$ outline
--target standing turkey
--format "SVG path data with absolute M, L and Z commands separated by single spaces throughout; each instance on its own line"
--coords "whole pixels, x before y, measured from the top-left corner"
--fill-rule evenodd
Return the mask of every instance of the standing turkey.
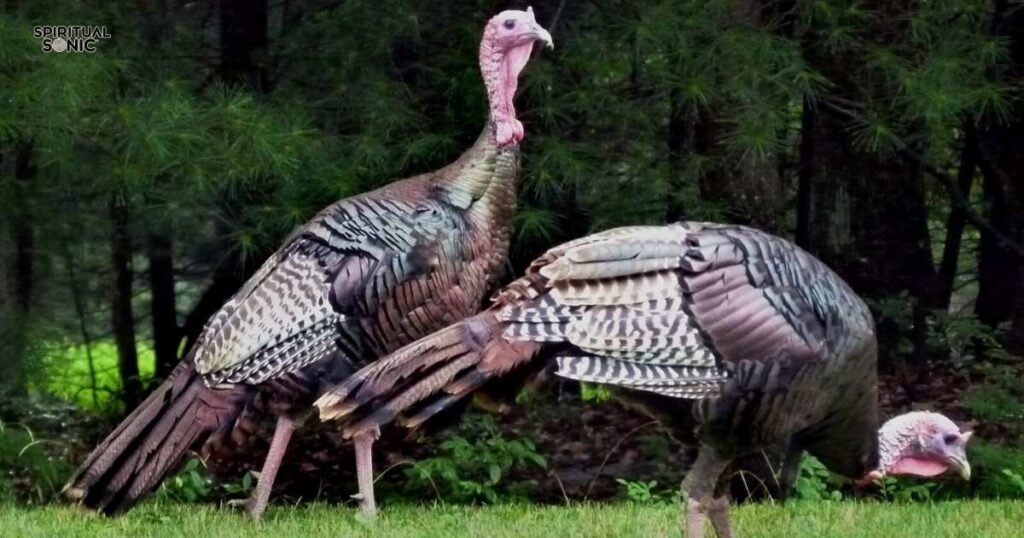
M 178 466 L 186 452 L 230 435 L 257 394 L 268 395 L 278 421 L 255 491 L 245 507 L 255 519 L 262 513 L 293 430 L 301 424 L 318 394 L 368 361 L 477 312 L 506 263 L 523 127 L 516 117 L 513 100 L 519 76 L 537 41 L 552 45 L 550 34 L 537 23 L 531 10 L 501 12 L 487 23 L 479 50 L 480 67 L 487 90 L 491 116 L 477 142 L 455 162 L 435 172 L 406 179 L 374 191 L 332 204 L 294 234 L 208 322 L 191 353 L 158 389 L 97 447 L 70 480 L 65 492 L 85 506 L 110 514 L 127 510 Z M 364 511 L 374 512 L 369 437 L 356 438 L 357 470 Z
M 730 536 L 724 490 L 729 465 L 738 457 L 763 447 L 786 445 L 792 454 L 807 450 L 834 471 L 854 478 L 876 473 L 932 474 L 950 467 L 969 473 L 963 448 L 969 437 L 941 415 L 922 415 L 881 432 L 884 467 L 879 468 L 876 381 L 876 344 L 872 318 L 866 306 L 837 275 L 816 259 L 785 240 L 744 226 L 681 222 L 675 225 L 619 228 L 580 239 L 549 250 L 532 264 L 525 276 L 503 289 L 490 309 L 399 350 L 348 378 L 317 401 L 322 419 L 350 416 L 346 435 L 361 435 L 397 417 L 412 428 L 491 380 L 517 369 L 554 361 L 561 377 L 612 385 L 618 395 L 642 406 L 682 441 L 699 446 L 698 459 L 683 483 L 688 536 L 703 536 L 703 520 L 708 514 L 719 536 Z

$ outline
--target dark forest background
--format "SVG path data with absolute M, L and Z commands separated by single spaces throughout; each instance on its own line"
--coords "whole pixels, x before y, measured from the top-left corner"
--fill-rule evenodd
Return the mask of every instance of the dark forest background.
M 1024 86 L 1024 4 L 1016 0 L 703 0 L 669 1 L 536 0 L 532 6 L 557 43 L 527 66 L 517 104 L 527 135 L 510 276 L 550 245 L 607 227 L 688 219 L 746 223 L 793 240 L 829 264 L 867 299 L 878 317 L 886 411 L 916 407 L 943 409 L 980 431 L 972 456 L 980 473 L 971 493 L 1024 495 L 1024 406 Z M 39 2 L 3 0 L 0 16 L 0 463 L 13 469 L 0 480 L 22 497 L 47 500 L 67 468 L 186 353 L 207 319 L 296 226 L 336 199 L 444 165 L 473 143 L 487 112 L 476 62 L 480 30 L 491 14 L 524 2 L 377 0 L 168 0 Z M 394 450 L 430 458 L 393 474 L 397 489 L 431 474 L 464 473 L 457 461 L 497 453 L 465 496 L 495 500 L 503 474 L 545 492 L 555 475 L 572 496 L 621 489 L 631 496 L 672 467 L 675 451 L 646 421 L 609 402 L 594 388 L 554 383 L 524 398 L 523 408 L 501 419 L 475 417 L 431 448 L 393 439 Z M 34 25 L 107 25 L 112 35 L 92 53 L 43 53 Z M 328 430 L 309 434 L 290 465 L 304 473 L 349 473 L 350 457 Z M 201 467 L 191 463 L 178 494 L 198 498 L 212 489 Z M 258 440 L 252 450 L 213 470 L 233 480 L 262 453 Z M 39 471 L 25 454 L 26 442 L 50 468 Z M 245 481 L 224 486 L 229 493 L 248 487 Z

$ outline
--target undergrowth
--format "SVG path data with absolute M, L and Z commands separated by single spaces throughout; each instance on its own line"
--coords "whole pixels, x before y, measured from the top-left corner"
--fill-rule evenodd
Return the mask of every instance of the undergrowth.
M 527 499 L 530 484 L 507 479 L 511 472 L 531 466 L 545 468 L 547 463 L 532 441 L 526 438 L 505 438 L 494 419 L 487 415 L 471 415 L 453 432 L 440 442 L 436 455 L 417 461 L 405 470 L 407 480 L 404 493 L 413 498 L 435 498 L 457 503 L 495 502 Z

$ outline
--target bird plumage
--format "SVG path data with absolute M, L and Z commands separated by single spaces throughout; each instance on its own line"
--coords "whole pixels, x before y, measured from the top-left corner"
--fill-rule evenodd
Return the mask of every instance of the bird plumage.
M 812 256 L 785 240 L 742 226 L 698 223 L 617 228 L 554 247 L 535 261 L 523 276 L 497 295 L 490 309 L 408 346 L 347 378 L 317 401 L 322 418 L 351 417 L 346 433 L 355 436 L 398 418 L 413 427 L 493 379 L 525 366 L 551 360 L 562 377 L 611 385 L 620 396 L 640 405 L 686 441 L 702 445 L 708 458 L 731 459 L 759 447 L 782 444 L 811 451 L 834 470 L 851 476 L 862 476 L 877 464 L 874 325 L 868 308 L 839 277 Z
M 357 366 L 478 311 L 488 291 L 505 268 L 520 153 L 516 145 L 498 147 L 491 123 L 478 140 L 460 159 L 438 171 L 398 182 L 331 205 L 292 235 L 208 322 L 189 357 L 161 387 L 100 444 L 69 481 L 67 493 L 87 506 L 110 514 L 127 510 L 173 470 L 189 450 L 202 447 L 212 434 L 230 434 L 234 423 L 261 390 L 277 402 L 275 412 L 302 416 L 324 384 L 339 381 Z M 327 372 L 323 375 L 310 374 L 310 369 Z

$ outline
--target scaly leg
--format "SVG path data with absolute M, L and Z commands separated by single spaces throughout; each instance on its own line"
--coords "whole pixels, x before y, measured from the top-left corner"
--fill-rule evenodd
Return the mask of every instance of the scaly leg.
M 733 536 L 729 520 L 729 498 L 727 495 L 711 498 L 706 504 L 708 515 L 712 525 L 718 538 L 732 538 Z
M 684 498 L 685 505 L 683 527 L 683 534 L 684 538 L 703 538 L 704 534 L 706 515 L 705 507 L 697 500 L 692 498 Z
M 353 439 L 355 448 L 357 477 L 361 511 L 366 515 L 372 517 L 376 515 L 376 507 L 374 493 L 374 488 L 372 454 L 372 445 L 379 435 L 379 428 L 375 432 L 357 435 Z
M 721 455 L 714 448 L 702 445 L 696 461 L 682 483 L 682 491 L 685 504 L 682 527 L 685 538 L 703 538 L 705 521 L 715 489 L 720 477 L 731 460 Z
M 800 466 L 803 450 L 796 447 L 791 443 L 787 448 L 784 456 L 781 475 L 781 498 L 784 500 L 789 498 L 794 491 L 796 482 L 799 476 Z
M 292 434 L 301 424 L 303 420 L 298 420 L 282 415 L 277 421 L 273 438 L 259 476 L 255 490 L 245 504 L 245 509 L 253 520 L 259 520 L 266 509 L 271 491 L 282 460 L 285 454 Z

